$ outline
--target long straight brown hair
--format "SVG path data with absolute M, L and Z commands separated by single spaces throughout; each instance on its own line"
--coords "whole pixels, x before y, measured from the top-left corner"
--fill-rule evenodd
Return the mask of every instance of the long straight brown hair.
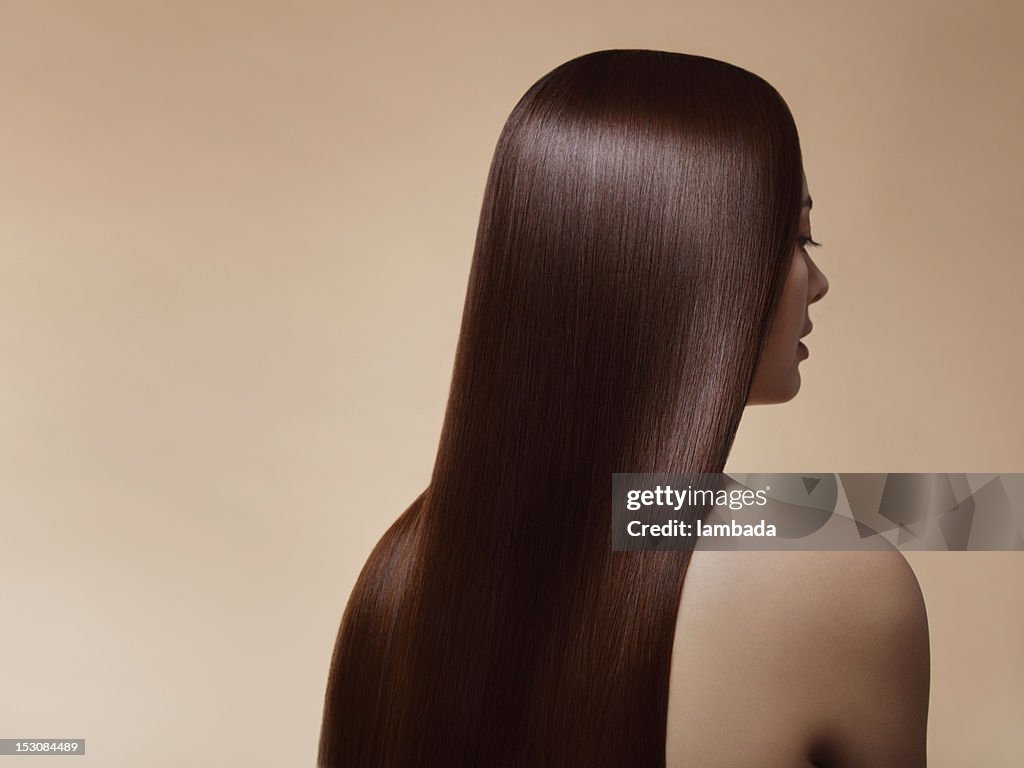
M 670 664 L 678 606 L 689 555 L 683 552 L 612 552 L 611 547 L 611 479 L 614 472 L 718 473 L 724 469 L 794 249 L 799 225 L 802 166 L 797 130 L 785 101 L 764 79 L 733 65 L 700 56 L 645 50 L 607 50 L 580 56 L 557 67 L 531 86 L 512 111 L 500 135 L 487 179 L 446 415 L 430 484 L 382 537 L 358 579 L 342 619 L 327 686 L 317 763 L 324 768 L 439 766 L 664 766 Z

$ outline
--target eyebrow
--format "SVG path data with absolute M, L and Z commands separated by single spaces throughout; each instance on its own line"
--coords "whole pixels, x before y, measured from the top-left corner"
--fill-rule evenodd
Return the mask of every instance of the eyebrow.
M 808 197 L 804 198 L 801 202 L 802 207 L 806 207 L 811 210 L 813 202 L 809 195 Z

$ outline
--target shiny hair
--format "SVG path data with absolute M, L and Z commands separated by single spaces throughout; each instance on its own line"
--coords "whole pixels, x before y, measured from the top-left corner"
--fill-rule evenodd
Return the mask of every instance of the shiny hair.
M 798 236 L 803 169 L 797 131 L 786 102 L 768 82 L 737 66 L 702 56 L 647 50 L 605 50 L 573 58 L 536 81 L 514 107 L 498 139 L 484 193 L 447 410 L 430 484 L 382 537 L 362 571 L 343 616 L 327 683 L 317 765 L 326 768 L 437 766 L 664 766 L 670 661 L 688 552 L 616 552 L 611 549 L 611 477 L 614 472 L 722 473 L 745 405 Z

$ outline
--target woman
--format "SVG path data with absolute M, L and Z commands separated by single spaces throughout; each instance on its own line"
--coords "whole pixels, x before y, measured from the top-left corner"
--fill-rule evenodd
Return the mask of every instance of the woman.
M 499 138 L 486 186 L 447 410 L 431 483 L 380 540 L 360 576 L 343 618 L 327 685 L 319 766 L 594 766 L 923 765 L 927 675 L 927 634 L 917 585 L 899 552 L 612 552 L 610 483 L 612 472 L 721 473 L 746 404 L 787 401 L 797 393 L 809 304 L 823 297 L 828 283 L 808 255 L 810 206 L 796 128 L 785 102 L 765 80 L 735 66 L 699 56 L 643 50 L 609 50 L 577 57 L 539 79 L 515 106 Z

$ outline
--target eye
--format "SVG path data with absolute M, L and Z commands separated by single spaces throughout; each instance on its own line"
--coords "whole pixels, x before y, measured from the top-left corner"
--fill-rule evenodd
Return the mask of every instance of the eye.
M 822 245 L 821 243 L 815 241 L 809 236 L 800 236 L 797 241 L 798 245 L 801 249 L 805 249 L 808 246 L 814 247 L 818 247 Z

